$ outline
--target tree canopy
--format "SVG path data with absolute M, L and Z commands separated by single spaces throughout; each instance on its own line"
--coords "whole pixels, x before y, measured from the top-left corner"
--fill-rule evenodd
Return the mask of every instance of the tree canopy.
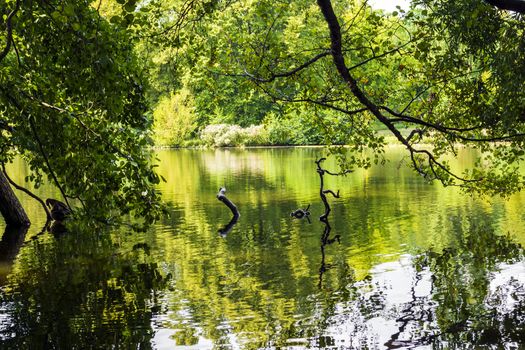
M 187 31 L 177 27 L 181 17 L 158 21 L 160 28 L 154 28 L 155 34 L 166 39 L 161 50 L 173 49 L 189 61 L 173 64 L 181 73 L 178 83 L 188 87 L 196 100 L 196 114 L 202 113 L 212 122 L 209 116 L 226 114 L 234 117 L 219 116 L 219 120 L 240 124 L 263 123 L 273 115 L 285 122 L 302 118 L 299 127 L 307 125 L 306 129 L 321 136 L 317 139 L 324 143 L 350 146 L 351 154 L 341 147 L 333 148 L 345 160 L 341 163 L 345 168 L 366 167 L 381 160 L 386 141 L 380 129 L 386 129 L 407 151 L 409 163 L 428 180 L 440 180 L 443 184 L 460 186 L 469 191 L 506 195 L 522 188 L 524 180 L 518 165 L 523 158 L 524 126 L 523 122 L 524 100 L 520 93 L 523 86 L 523 22 L 521 12 L 522 1 L 479 1 L 418 0 L 413 2 L 410 10 L 399 9 L 391 13 L 375 10 L 364 1 L 332 1 L 305 2 L 231 1 L 213 3 L 213 11 L 200 11 L 201 6 L 211 5 L 206 2 L 174 2 L 167 6 L 173 9 L 193 5 L 203 17 Z M 459 172 L 446 161 L 465 145 L 479 150 L 478 166 Z M 240 96 L 248 96 L 258 102 L 256 111 L 239 110 L 234 107 L 251 105 Z M 372 148 L 376 155 L 371 158 L 362 152 Z M 174 13 L 188 16 L 183 10 Z
M 146 117 L 145 82 L 128 33 L 124 26 L 108 23 L 88 1 L 50 1 L 42 2 L 5 0 L 0 2 L 4 16 L 0 23 L 8 29 L 0 33 L 2 52 L 0 64 L 0 121 L 3 129 L 0 135 L 0 163 L 7 163 L 18 153 L 27 161 L 32 172 L 26 180 L 38 187 L 47 178 L 60 189 L 67 204 L 78 208 L 99 219 L 115 218 L 122 214 L 133 213 L 149 222 L 158 217 L 161 207 L 154 186 L 160 179 L 155 172 L 148 151 L 151 140 L 149 132 L 151 119 Z
M 154 186 L 159 180 L 147 150 L 152 144 L 152 127 L 157 142 L 184 146 L 193 139 L 218 145 L 245 144 L 327 144 L 340 157 L 343 170 L 382 162 L 385 146 L 393 141 L 407 149 L 407 162 L 425 178 L 483 193 L 507 195 L 522 188 L 525 180 L 518 167 L 523 158 L 525 100 L 521 95 L 524 79 L 523 1 L 492 0 L 414 0 L 411 7 L 389 13 L 371 8 L 365 0 L 327 1 L 235 1 L 179 0 L 138 2 L 134 0 L 28 2 L 20 0 L 3 0 L 0 39 L 0 130 L 1 164 L 21 153 L 34 172 L 26 179 L 38 187 L 46 176 L 60 189 L 67 203 L 110 217 L 132 212 L 152 222 L 162 210 Z M 464 146 L 480 150 L 476 166 L 464 171 L 451 168 L 447 160 Z M 374 150 L 372 157 L 364 150 Z

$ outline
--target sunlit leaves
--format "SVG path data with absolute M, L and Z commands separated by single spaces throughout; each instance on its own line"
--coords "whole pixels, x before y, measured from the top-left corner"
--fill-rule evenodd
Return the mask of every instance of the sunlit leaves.
M 35 3 L 22 9 L 16 28 L 17 50 L 12 52 L 2 67 L 0 98 L 5 108 L 1 113 L 17 130 L 12 135 L 9 152 L 22 154 L 34 173 L 28 179 L 38 185 L 42 182 L 41 174 L 55 172 L 67 196 L 92 218 L 103 220 L 116 219 L 122 214 L 132 214 L 149 222 L 158 218 L 162 209 L 154 187 L 160 180 L 153 170 L 147 149 L 151 142 L 148 130 L 152 123 L 145 115 L 147 106 L 144 97 L 143 79 L 138 72 L 138 63 L 133 54 L 129 37 L 123 29 L 112 25 L 98 15 L 96 2 L 91 5 L 86 2 L 58 2 L 53 6 Z M 35 130 L 29 127 L 29 116 L 35 120 Z M 45 161 L 46 156 L 50 161 L 51 169 Z

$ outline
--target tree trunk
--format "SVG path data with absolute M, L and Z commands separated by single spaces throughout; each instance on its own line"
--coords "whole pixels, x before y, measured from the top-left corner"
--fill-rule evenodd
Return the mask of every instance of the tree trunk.
M 0 172 L 0 213 L 3 217 L 5 221 L 8 226 L 16 226 L 14 227 L 28 226 L 30 225 L 30 221 L 21 204 L 14 193 L 8 181 L 2 172 Z

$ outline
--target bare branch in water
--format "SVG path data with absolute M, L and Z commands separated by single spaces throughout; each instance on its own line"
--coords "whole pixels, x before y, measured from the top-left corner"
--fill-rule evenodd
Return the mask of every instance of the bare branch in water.
M 325 227 L 321 239 L 321 253 L 322 257 L 321 266 L 319 270 L 319 282 L 318 287 L 321 288 L 322 286 L 322 280 L 324 272 L 331 268 L 331 264 L 327 264 L 325 261 L 325 246 L 333 243 L 336 241 L 340 243 L 340 235 L 336 235 L 332 238 L 330 238 L 331 228 L 328 218 L 331 211 L 331 208 L 329 204 L 327 199 L 326 194 L 331 194 L 335 198 L 340 198 L 339 189 L 336 193 L 331 190 L 324 190 L 324 175 L 326 174 L 334 176 L 339 176 L 347 174 L 352 171 L 347 171 L 340 173 L 333 173 L 326 170 L 321 167 L 321 163 L 327 158 L 321 158 L 315 161 L 317 165 L 317 172 L 320 177 L 320 196 L 325 208 L 325 212 L 320 216 L 319 220 L 324 223 Z
M 221 187 L 217 195 L 217 199 L 224 203 L 231 211 L 233 215 L 233 216 L 229 223 L 219 230 L 219 234 L 222 236 L 226 236 L 237 222 L 240 216 L 240 214 L 236 206 L 225 195 L 226 189 Z

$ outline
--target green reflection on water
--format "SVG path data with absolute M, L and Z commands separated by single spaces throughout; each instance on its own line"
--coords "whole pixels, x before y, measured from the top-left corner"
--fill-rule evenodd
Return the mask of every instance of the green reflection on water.
M 278 148 L 274 149 L 160 151 L 157 156 L 161 160 L 159 171 L 168 181 L 159 186 L 172 214 L 149 232 L 140 235 L 118 230 L 107 233 L 79 228 L 56 240 L 51 234 L 37 235 L 38 227 L 30 229 L 15 261 L 6 260 L 0 312 L 0 336 L 10 348 L 31 348 L 31 344 L 51 344 L 58 348 L 103 348 L 110 347 L 171 348 L 175 345 L 222 348 L 303 347 L 392 348 L 405 346 L 504 345 L 517 343 L 524 326 L 523 313 L 525 266 L 521 247 L 525 242 L 525 233 L 522 223 L 522 194 L 508 200 L 483 201 L 462 195 L 457 189 L 428 184 L 402 166 L 404 151 L 390 148 L 386 165 L 358 171 L 345 177 L 325 177 L 325 188 L 340 190 L 341 199 L 330 199 L 332 233 L 341 235 L 341 242 L 321 246 L 323 227 L 317 218 L 324 210 L 319 198 L 319 178 L 314 161 L 322 155 L 322 148 Z M 217 231 L 230 221 L 231 212 L 214 197 L 222 186 L 241 212 L 240 219 L 224 238 Z M 290 218 L 291 211 L 311 205 L 312 223 Z M 461 167 L 472 163 L 473 154 L 464 149 L 452 166 Z M 34 221 L 40 220 L 38 206 L 23 199 Z M 26 171 L 21 163 L 10 167 L 20 183 Z M 56 195 L 51 188 L 43 188 L 42 197 Z M 337 172 L 333 160 L 322 165 Z

